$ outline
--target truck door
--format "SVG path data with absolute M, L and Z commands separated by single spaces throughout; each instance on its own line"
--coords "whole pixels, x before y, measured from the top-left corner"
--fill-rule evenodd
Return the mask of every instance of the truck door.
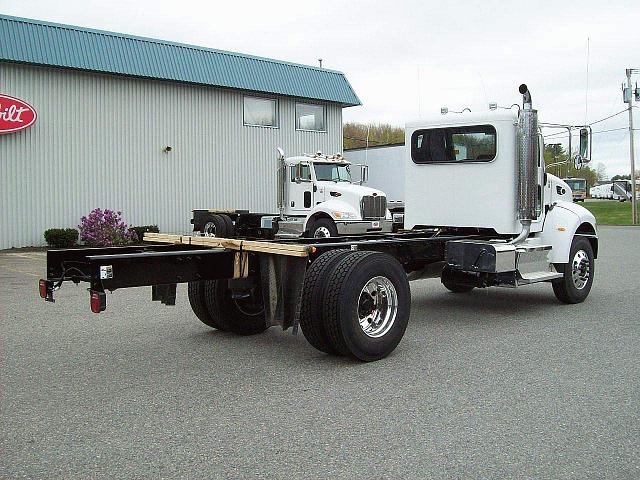
M 301 162 L 302 170 L 302 175 L 299 182 L 296 182 L 296 165 L 289 166 L 289 189 L 288 208 L 293 212 L 303 214 L 311 209 L 313 205 L 313 184 L 310 165 L 308 162 Z

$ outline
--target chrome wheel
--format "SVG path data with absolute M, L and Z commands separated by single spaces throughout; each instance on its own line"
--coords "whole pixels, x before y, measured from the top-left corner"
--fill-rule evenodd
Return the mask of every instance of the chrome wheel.
M 331 234 L 328 228 L 323 226 L 317 228 L 314 232 L 314 238 L 327 238 L 331 236 Z
M 587 253 L 583 250 L 578 250 L 575 255 L 572 262 L 572 278 L 574 285 L 577 290 L 583 289 L 587 284 L 590 277 L 590 262 Z
M 216 227 L 214 223 L 210 221 L 210 222 L 205 223 L 203 227 L 203 234 L 204 236 L 215 237 L 216 235 Z
M 384 336 L 391 328 L 395 322 L 398 310 L 398 300 L 396 290 L 393 284 L 388 278 L 381 276 L 377 276 L 368 281 L 363 288 L 360 293 L 358 301 L 358 318 L 361 329 L 368 337 L 377 338 Z

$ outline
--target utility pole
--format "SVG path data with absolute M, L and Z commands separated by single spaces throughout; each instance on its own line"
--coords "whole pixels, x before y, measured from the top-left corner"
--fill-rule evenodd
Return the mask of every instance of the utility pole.
M 631 179 L 632 193 L 632 224 L 637 225 L 637 210 L 636 189 L 635 166 L 634 130 L 633 121 L 633 101 L 634 93 L 632 88 L 631 77 L 632 73 L 638 73 L 639 70 L 635 69 L 626 69 L 627 83 L 627 87 L 624 91 L 624 95 L 623 95 L 625 103 L 628 103 L 629 126 L 630 146 Z

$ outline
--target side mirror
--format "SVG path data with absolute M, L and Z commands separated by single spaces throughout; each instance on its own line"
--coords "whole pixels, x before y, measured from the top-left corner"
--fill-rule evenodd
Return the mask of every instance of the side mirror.
M 277 149 L 277 160 L 281 161 L 285 159 L 285 155 L 283 149 L 279 147 Z
M 590 155 L 590 130 L 587 128 L 580 128 L 580 136 L 578 156 L 582 158 L 580 163 L 587 163 L 591 160 Z

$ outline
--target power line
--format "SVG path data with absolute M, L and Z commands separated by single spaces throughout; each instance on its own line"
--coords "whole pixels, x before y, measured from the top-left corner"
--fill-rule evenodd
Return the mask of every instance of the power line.
M 628 130 L 628 127 L 618 127 L 620 128 L 616 128 L 592 132 L 595 136 L 595 134 L 599 134 L 611 132 L 624 130 Z M 569 138 L 569 135 L 566 134 L 562 137 L 556 137 L 556 139 L 560 139 Z M 640 130 L 635 128 L 633 130 L 635 131 Z
M 593 122 L 589 123 L 588 126 L 592 126 L 607 120 L 623 113 L 629 112 L 627 111 L 629 110 L 625 108 L 625 109 L 613 114 Z M 566 135 L 563 137 L 559 137 L 562 138 L 568 138 L 568 135 L 564 132 L 557 132 L 552 134 L 544 135 L 543 138 L 550 138 L 557 137 L 561 135 Z M 640 107 L 634 106 L 632 107 L 634 108 L 638 108 Z
M 620 114 L 628 111 L 626 108 L 625 109 L 621 111 L 604 118 L 596 121 L 589 124 L 591 126 L 596 124 L 614 117 Z

